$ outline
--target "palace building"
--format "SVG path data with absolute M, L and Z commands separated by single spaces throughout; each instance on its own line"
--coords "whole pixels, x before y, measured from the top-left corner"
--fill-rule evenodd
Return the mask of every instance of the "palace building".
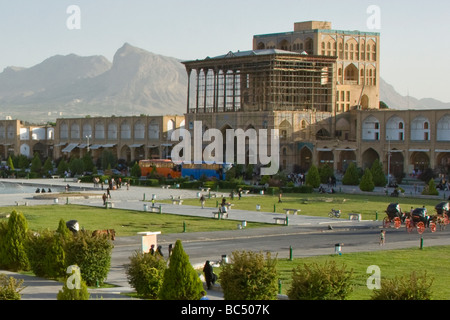
M 308 21 L 294 24 L 294 31 L 254 36 L 253 50 L 233 52 L 220 56 L 184 62 L 189 77 L 186 122 L 190 131 L 196 121 L 202 121 L 203 131 L 213 127 L 224 133 L 228 129 L 278 129 L 280 141 L 280 168 L 289 172 L 307 171 L 312 164 L 319 166 L 327 163 L 337 171 L 344 171 L 352 161 L 362 168 L 370 167 L 376 158 L 384 163 L 385 171 L 396 174 L 417 172 L 428 168 L 448 170 L 450 163 L 449 127 L 450 110 L 394 110 L 380 109 L 379 90 L 380 50 L 380 34 L 356 31 L 332 30 L 330 22 Z
M 188 76 L 186 110 L 184 115 L 116 117 L 91 117 L 71 119 L 57 119 L 56 126 L 28 126 L 17 120 L 0 120 L 0 155 L 4 161 L 9 154 L 22 154 L 31 158 L 36 151 L 44 157 L 60 158 L 81 157 L 89 151 L 97 161 L 105 150 L 109 150 L 118 158 L 128 162 L 154 158 L 169 159 L 173 148 L 178 141 L 172 141 L 171 136 L 174 129 L 185 128 L 194 136 L 194 129 L 200 122 L 202 134 L 209 129 L 218 129 L 224 136 L 228 129 L 278 130 L 280 169 L 289 172 L 306 172 L 313 164 L 317 166 L 328 164 L 336 171 L 344 171 L 352 161 L 365 170 L 378 158 L 384 165 L 384 170 L 395 175 L 408 174 L 431 168 L 446 174 L 450 169 L 450 110 L 406 110 L 380 109 L 379 87 L 380 71 L 380 33 L 334 30 L 329 22 L 309 21 L 294 23 L 294 31 L 254 36 L 252 50 L 232 52 L 219 56 L 183 62 Z M 249 146 L 249 139 L 244 142 L 246 164 L 250 159 L 255 146 Z M 210 143 L 201 136 L 202 151 Z M 222 151 L 226 151 L 225 142 Z

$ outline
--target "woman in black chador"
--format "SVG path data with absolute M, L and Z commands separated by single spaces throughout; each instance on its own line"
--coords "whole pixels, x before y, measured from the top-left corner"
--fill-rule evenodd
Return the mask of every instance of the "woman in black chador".
M 209 290 L 211 289 L 211 285 L 215 284 L 214 283 L 214 277 L 213 268 L 210 264 L 210 261 L 206 261 L 203 270 L 205 277 L 207 288 Z

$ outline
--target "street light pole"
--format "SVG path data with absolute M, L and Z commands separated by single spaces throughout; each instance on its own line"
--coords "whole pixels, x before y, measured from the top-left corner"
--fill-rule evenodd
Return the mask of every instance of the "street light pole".
M 388 154 L 387 152 L 388 158 L 388 188 L 390 184 L 390 159 L 391 155 L 390 148 L 390 140 L 389 136 L 387 136 L 388 142 Z
M 88 154 L 90 150 L 89 145 L 89 140 L 91 137 L 91 135 L 88 135 L 86 136 L 87 140 L 87 152 Z

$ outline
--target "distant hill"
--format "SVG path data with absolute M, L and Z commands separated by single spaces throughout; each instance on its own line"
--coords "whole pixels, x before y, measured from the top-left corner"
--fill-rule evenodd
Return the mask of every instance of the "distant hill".
M 112 63 L 102 56 L 83 57 L 72 54 L 64 56 L 56 55 L 31 68 L 7 67 L 0 75 L 0 119 L 10 116 L 14 119 L 29 121 L 33 123 L 43 123 L 63 117 L 108 116 L 114 115 L 118 116 L 180 114 L 184 114 L 186 109 L 187 83 L 187 74 L 184 66 L 179 59 L 155 54 L 126 43 L 115 53 Z M 450 108 L 450 104 L 431 99 L 418 100 L 414 98 L 401 96 L 393 87 L 381 79 L 380 88 L 380 100 L 385 102 L 391 109 L 431 109 Z
M 400 95 L 397 91 L 395 91 L 394 87 L 382 79 L 380 79 L 380 100 L 384 102 L 388 105 L 390 109 L 398 109 L 402 110 L 409 109 L 450 109 L 450 103 L 446 103 L 430 98 L 420 99 L 420 100 L 413 97 L 405 96 Z
M 116 52 L 112 63 L 102 56 L 82 57 L 73 54 L 65 56 L 54 56 L 31 68 L 8 67 L 0 75 L 0 118 L 3 119 L 7 116 L 25 121 L 52 121 L 60 117 L 71 117 L 124 115 L 128 116 L 143 114 L 155 115 L 172 114 L 181 114 L 185 113 L 187 86 L 187 75 L 184 67 L 178 59 L 162 56 L 126 44 Z

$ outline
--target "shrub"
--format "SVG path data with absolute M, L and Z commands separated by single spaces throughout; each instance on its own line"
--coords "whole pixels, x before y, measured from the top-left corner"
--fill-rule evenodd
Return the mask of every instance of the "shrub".
M 168 269 L 165 272 L 162 286 L 159 292 L 159 298 L 163 300 L 199 300 L 203 289 L 203 285 L 197 273 L 190 263 L 188 255 L 184 251 L 181 241 L 177 240 L 173 249 Z
M 24 280 L 18 280 L 13 277 L 9 277 L 9 278 L 4 274 L 0 274 L 0 300 L 20 300 L 21 296 L 20 292 L 24 289 L 23 284 Z
M 130 265 L 127 266 L 126 271 L 128 281 L 132 287 L 136 290 L 137 294 L 145 298 L 152 299 L 156 299 L 163 282 L 163 278 L 166 267 L 166 262 L 161 255 L 154 255 L 147 253 L 136 252 L 130 259 Z
M 306 185 L 308 185 L 314 188 L 318 188 L 320 185 L 320 177 L 319 172 L 316 166 L 312 165 L 308 171 L 306 176 L 305 181 Z
M 8 223 L 1 226 L 0 229 L 0 264 L 5 268 L 12 271 L 29 270 L 29 261 L 27 256 L 25 247 L 28 234 L 28 224 L 26 219 L 23 214 L 13 210 L 9 218 Z
M 422 195 L 439 195 L 439 193 L 437 189 L 436 188 L 435 183 L 433 179 L 430 179 L 428 185 L 426 186 L 422 192 Z
M 371 170 L 373 181 L 374 185 L 378 187 L 382 187 L 386 185 L 387 184 L 387 180 L 383 171 L 382 164 L 377 158 L 372 165 Z
M 431 287 L 434 279 L 428 279 L 426 272 L 422 275 L 418 275 L 413 271 L 410 276 L 398 277 L 391 279 L 385 280 L 381 282 L 381 289 L 375 289 L 372 296 L 372 300 L 431 300 Z
M 362 191 L 366 191 L 370 192 L 374 190 L 375 186 L 372 178 L 372 174 L 370 170 L 366 168 L 363 176 L 359 185 L 360 190 Z
M 309 265 L 305 264 L 299 266 L 293 270 L 292 283 L 290 288 L 287 293 L 289 299 L 294 300 L 343 300 L 348 296 L 352 289 L 351 284 L 351 279 L 353 275 L 353 271 L 347 272 L 344 264 L 340 270 L 334 261 L 320 265 L 316 263 Z
M 61 236 L 49 230 L 41 232 L 38 236 L 31 236 L 27 246 L 27 253 L 31 269 L 36 276 L 47 278 L 53 278 L 55 279 L 64 275 L 66 266 L 65 261 L 65 252 Z
M 46 230 L 37 235 L 30 236 L 27 248 L 27 253 L 30 263 L 31 269 L 37 276 L 47 278 L 52 278 L 56 279 L 65 276 L 67 266 L 66 261 L 66 246 L 68 242 L 72 240 L 72 234 L 66 225 L 66 224 L 62 218 L 59 223 L 58 229 L 54 232 Z
M 359 183 L 359 175 L 358 170 L 355 164 L 356 163 L 351 162 L 346 171 L 342 180 L 343 185 L 358 185 Z
M 331 167 L 327 164 L 326 164 L 319 168 L 320 179 L 321 183 L 327 183 L 329 182 L 329 178 L 334 178 L 334 171 L 332 167 Z
M 278 277 L 276 269 L 276 259 L 272 259 L 268 252 L 265 260 L 263 253 L 258 253 L 242 251 L 236 251 L 232 253 L 231 264 L 225 264 L 222 268 L 220 275 L 220 282 L 223 292 L 225 300 L 275 300 L 277 296 Z
M 57 295 L 57 300 L 89 300 L 90 295 L 85 281 L 80 276 L 79 282 L 80 280 L 79 287 L 80 288 L 76 288 L 76 283 L 73 283 L 70 277 L 70 276 L 65 279 L 64 284 L 62 288 L 63 289 L 59 291 Z M 70 285 L 72 287 L 69 287 L 69 283 Z
M 66 249 L 66 265 L 78 265 L 80 268 L 82 277 L 86 282 L 88 286 L 101 285 L 107 277 L 110 268 L 112 245 L 106 237 L 92 237 L 90 233 L 81 231 L 74 235 L 72 241 L 68 242 Z

